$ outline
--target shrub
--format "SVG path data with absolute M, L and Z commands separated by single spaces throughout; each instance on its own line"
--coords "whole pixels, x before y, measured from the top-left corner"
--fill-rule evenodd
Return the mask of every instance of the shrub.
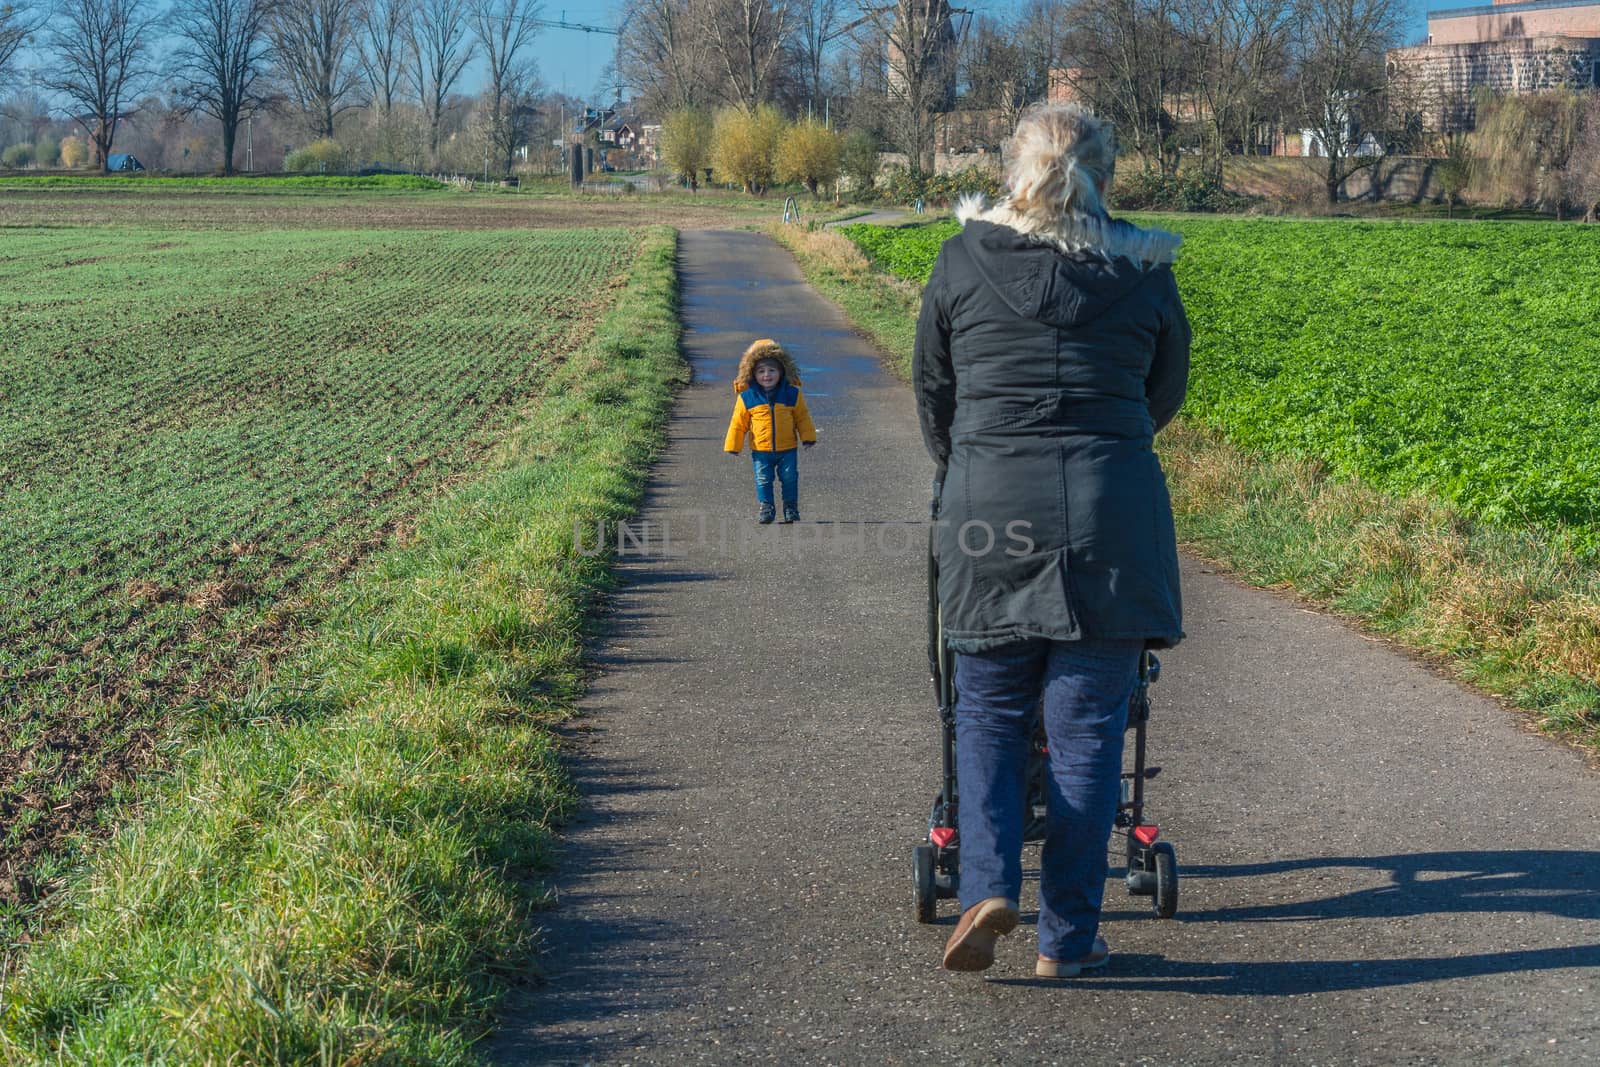
M 59 141 L 47 134 L 37 139 L 34 144 L 34 163 L 41 167 L 53 167 L 57 165 L 60 153 Z
M 830 184 L 838 177 L 840 169 L 841 141 L 837 134 L 815 119 L 808 119 L 790 126 L 783 137 L 778 153 L 776 170 L 779 180 L 800 182 L 814 198 L 818 194 L 819 186 Z
M 998 174 L 993 170 L 980 166 L 970 166 L 962 170 L 942 173 L 913 175 L 905 166 L 896 165 L 888 168 L 884 173 L 881 185 L 885 199 L 897 203 L 911 203 L 920 198 L 927 204 L 951 205 L 967 194 L 981 194 L 993 200 L 1001 195 L 1002 187 Z
M 25 142 L 11 145 L 0 152 L 0 163 L 11 169 L 20 169 L 29 165 L 34 160 L 34 145 Z
M 1002 188 L 999 176 L 995 171 L 979 166 L 970 166 L 962 170 L 934 175 L 925 182 L 925 199 L 948 206 L 968 194 L 980 194 L 994 200 L 1000 196 Z
M 773 182 L 776 170 L 776 156 L 785 126 L 782 116 L 771 105 L 761 105 L 751 113 L 734 107 L 718 113 L 714 129 L 713 162 L 720 179 L 738 183 L 748 192 L 762 194 Z
M 1226 212 L 1241 211 L 1250 205 L 1249 198 L 1230 193 L 1212 175 L 1197 170 L 1168 175 L 1152 171 L 1142 171 L 1117 179 L 1109 198 L 1119 210 L 1157 210 L 1199 212 Z
M 907 204 L 924 197 L 926 190 L 927 175 L 914 174 L 904 165 L 896 164 L 885 169 L 880 176 L 879 187 L 886 201 Z
M 879 152 L 876 140 L 869 134 L 863 131 L 853 131 L 844 137 L 841 145 L 840 168 L 856 197 L 862 199 L 875 198 L 879 161 Z
M 330 138 L 325 138 L 314 142 L 289 154 L 284 161 L 284 170 L 294 172 L 335 172 L 344 170 L 346 166 L 344 149 L 338 142 Z
M 59 152 L 61 166 L 71 169 L 79 168 L 87 162 L 88 156 L 87 146 L 83 140 L 74 136 L 68 136 L 60 141 Z
M 688 182 L 691 191 L 697 190 L 700 172 L 711 164 L 713 143 L 713 122 L 710 115 L 698 108 L 685 108 L 671 113 L 663 120 L 661 134 L 662 158 L 672 172 Z

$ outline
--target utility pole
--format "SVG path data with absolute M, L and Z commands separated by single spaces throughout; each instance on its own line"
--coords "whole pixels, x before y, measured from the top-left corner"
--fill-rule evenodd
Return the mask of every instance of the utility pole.
M 253 171 L 253 112 L 246 117 L 247 129 L 247 141 L 245 167 L 247 173 Z

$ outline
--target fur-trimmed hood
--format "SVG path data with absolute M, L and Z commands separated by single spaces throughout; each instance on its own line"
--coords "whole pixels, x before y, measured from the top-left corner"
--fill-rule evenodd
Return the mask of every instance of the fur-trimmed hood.
M 1068 211 L 1049 220 L 1015 211 L 1007 199 L 991 206 L 982 194 L 968 194 L 959 200 L 955 214 L 962 225 L 978 220 L 1010 228 L 1038 243 L 1052 246 L 1064 253 L 1097 255 L 1106 259 L 1124 258 L 1139 264 L 1172 264 L 1183 237 L 1164 230 L 1144 229 L 1122 220 Z
M 1033 216 L 1015 211 L 1006 201 L 989 208 L 981 198 L 964 198 L 956 211 L 964 229 L 955 238 L 984 282 L 1021 318 L 1039 320 L 1061 327 L 1076 327 L 1093 321 L 1158 275 L 1168 273 L 1181 237 L 1164 231 L 1148 230 L 1104 216 L 1065 213 L 1046 224 Z
M 742 392 L 755 384 L 754 370 L 759 361 L 771 359 L 780 365 L 783 376 L 779 383 L 800 387 L 802 383 L 797 367 L 792 358 L 775 340 L 762 339 L 751 343 L 741 358 L 734 380 L 734 392 Z

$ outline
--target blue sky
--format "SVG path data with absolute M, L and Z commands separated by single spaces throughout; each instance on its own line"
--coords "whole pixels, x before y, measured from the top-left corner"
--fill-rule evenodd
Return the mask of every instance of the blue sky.
M 602 72 L 612 59 L 617 38 L 609 35 L 545 27 L 534 42 L 533 51 L 544 87 L 589 100 L 605 95 L 608 103 L 612 88 L 600 86 Z M 570 23 L 612 27 L 617 26 L 621 4 L 601 2 L 560 4 L 560 0 L 546 0 L 541 17 L 553 20 L 564 20 Z
M 599 85 L 601 71 L 611 59 L 616 38 L 606 35 L 550 28 L 542 30 L 533 47 L 544 86 L 595 102 L 609 102 L 611 87 Z M 545 0 L 544 19 L 564 21 L 588 25 L 615 26 L 621 10 L 621 4 L 604 2 L 575 2 L 562 6 L 560 0 Z M 1404 36 L 1404 44 L 1417 43 L 1426 33 L 1425 10 L 1465 6 L 1475 0 L 1405 0 L 1411 13 Z M 1003 13 L 1017 6 L 1010 0 L 956 0 L 957 4 L 981 12 Z
M 609 103 L 613 91 L 602 76 L 613 55 L 616 38 L 609 35 L 544 27 L 534 42 L 533 51 L 544 86 L 596 103 Z M 623 5 L 610 0 L 576 0 L 563 6 L 561 0 L 546 0 L 542 18 L 596 26 L 616 26 Z M 1415 43 L 1425 35 L 1425 10 L 1463 6 L 1474 0 L 1404 0 L 1411 11 L 1403 43 Z M 1003 13 L 1014 8 L 1016 0 L 956 0 L 960 4 L 981 12 Z M 466 73 L 461 89 L 472 93 L 480 87 L 483 73 L 477 64 Z

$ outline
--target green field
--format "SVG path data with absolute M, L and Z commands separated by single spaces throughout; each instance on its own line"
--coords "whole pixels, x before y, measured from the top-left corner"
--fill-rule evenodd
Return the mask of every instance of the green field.
M 1558 523 L 1594 528 L 1589 547 L 1600 548 L 1600 336 L 1600 232 L 1592 228 L 1485 223 L 1469 225 L 1183 219 L 1158 221 L 1186 236 L 1176 272 L 1195 331 L 1193 375 L 1186 413 L 1257 453 L 1324 461 L 1336 472 L 1393 493 L 1426 492 L 1488 521 L 1510 525 Z M 940 242 L 957 230 L 954 222 L 905 229 L 843 228 L 880 266 L 902 277 L 925 280 Z
M 572 552 L 572 530 L 623 518 L 636 503 L 680 375 L 673 236 L 661 216 L 727 224 L 726 209 L 420 190 L 396 196 L 338 187 L 93 182 L 0 187 L 0 847 L 0 1063 L 478 1063 L 474 1046 L 506 986 L 531 971 L 553 828 L 574 801 L 551 730 L 583 689 L 586 615 L 610 577 L 608 560 Z
M 522 418 L 560 360 L 589 336 L 635 256 L 639 231 L 620 229 L 509 233 L 345 232 L 6 231 L 0 250 L 0 662 L 0 905 L 21 906 L 56 868 L 49 851 L 162 744 L 185 709 L 258 682 L 264 664 L 296 637 L 295 599 L 333 580 L 399 529 Z

